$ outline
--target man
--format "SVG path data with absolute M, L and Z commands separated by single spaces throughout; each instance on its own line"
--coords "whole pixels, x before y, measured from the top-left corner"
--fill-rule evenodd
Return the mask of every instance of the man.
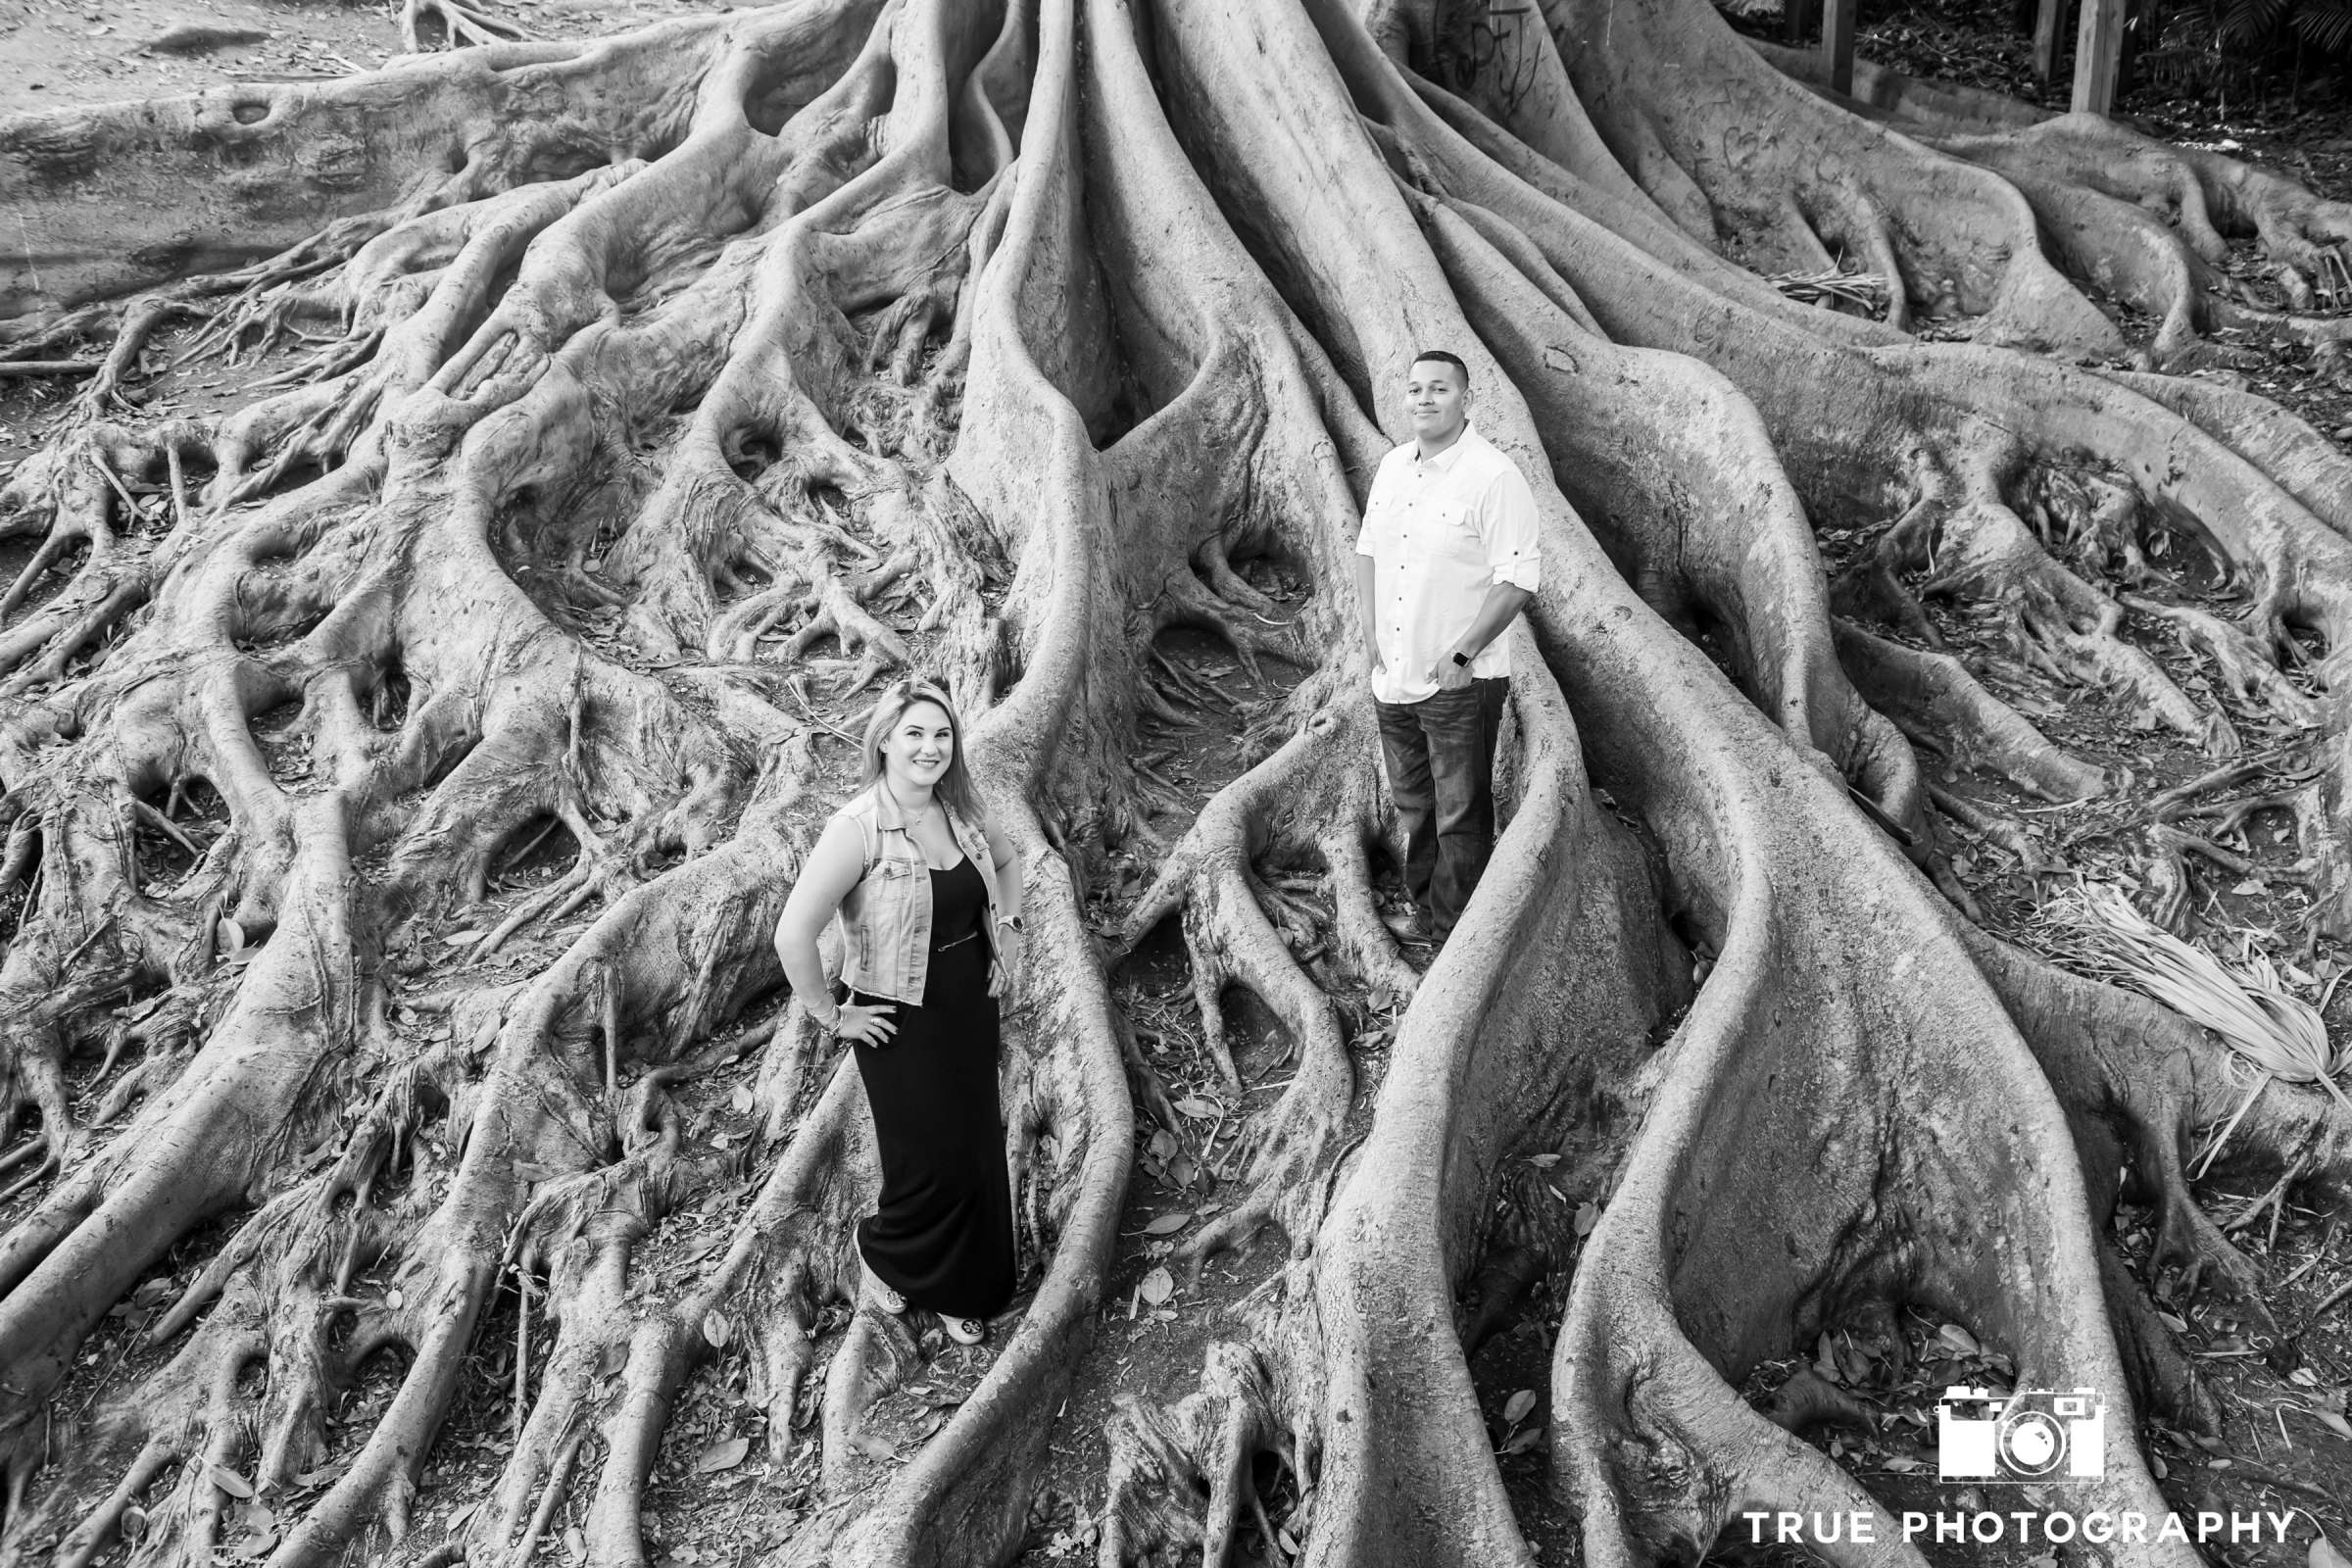
M 1457 921 L 1491 855 L 1494 831 L 1493 758 L 1510 680 L 1503 633 L 1540 586 L 1537 513 L 1532 489 L 1514 464 L 1471 425 L 1467 368 L 1453 353 L 1435 350 L 1417 355 L 1408 371 L 1404 399 L 1415 438 L 1385 457 L 1372 485 L 1357 545 L 1356 580 L 1371 653 L 1371 678 L 1390 787 L 1406 835 L 1405 882 L 1414 905 L 1412 935 L 1443 942 Z

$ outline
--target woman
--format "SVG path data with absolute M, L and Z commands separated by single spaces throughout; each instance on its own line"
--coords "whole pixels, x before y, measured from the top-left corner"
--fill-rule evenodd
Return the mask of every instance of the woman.
M 927 679 L 906 679 L 888 689 L 874 710 L 863 741 L 863 789 L 831 817 L 807 861 L 779 921 L 775 942 L 793 991 L 822 1029 L 853 1044 L 875 1126 L 883 1174 L 878 1210 L 857 1228 L 873 1301 L 892 1315 L 915 1306 L 937 1311 L 956 1342 L 976 1345 L 1014 1291 L 1015 1246 L 1004 1133 L 998 1106 L 999 1009 L 997 1000 L 1018 972 L 1022 885 L 1009 841 L 984 818 L 963 760 L 960 728 L 947 695 Z M 837 910 L 843 927 L 842 996 L 828 993 L 816 939 Z

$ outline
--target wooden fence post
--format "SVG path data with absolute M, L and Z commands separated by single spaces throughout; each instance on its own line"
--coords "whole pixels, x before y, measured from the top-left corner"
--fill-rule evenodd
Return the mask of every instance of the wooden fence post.
M 1856 11 L 1858 0 L 1825 0 L 1822 46 L 1833 90 L 1844 94 L 1852 93 Z
M 2037 82 L 2045 86 L 2055 76 L 2069 0 L 2039 0 L 2034 29 L 2033 59 L 2034 75 Z
M 2115 94 L 2127 14 L 2127 0 L 2082 0 L 2071 107 L 2074 113 L 2091 113 L 2104 116 L 2111 112 Z

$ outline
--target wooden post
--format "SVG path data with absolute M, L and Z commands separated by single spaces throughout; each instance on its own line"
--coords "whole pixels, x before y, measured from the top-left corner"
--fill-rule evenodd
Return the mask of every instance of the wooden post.
M 2034 28 L 2033 61 L 2036 82 L 2046 85 L 2056 74 L 2061 40 L 2066 21 L 2068 0 L 2040 0 Z
M 1824 0 L 1822 48 L 1833 91 L 1848 95 L 1852 93 L 1856 11 L 1858 0 Z
M 2114 100 L 2127 13 L 2127 0 L 2082 0 L 2071 107 L 2074 113 L 2109 114 Z

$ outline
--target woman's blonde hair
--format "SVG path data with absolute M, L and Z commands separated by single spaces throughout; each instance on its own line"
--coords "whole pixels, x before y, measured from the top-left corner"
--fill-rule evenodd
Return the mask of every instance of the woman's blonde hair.
M 874 706 L 863 737 L 861 784 L 871 788 L 883 777 L 884 766 L 881 743 L 913 705 L 926 702 L 936 706 L 946 714 L 951 730 L 953 747 L 949 764 L 934 786 L 935 795 L 956 814 L 970 823 L 979 823 L 983 817 L 965 759 L 964 736 L 959 716 L 947 693 L 934 680 L 914 675 L 888 686 Z

